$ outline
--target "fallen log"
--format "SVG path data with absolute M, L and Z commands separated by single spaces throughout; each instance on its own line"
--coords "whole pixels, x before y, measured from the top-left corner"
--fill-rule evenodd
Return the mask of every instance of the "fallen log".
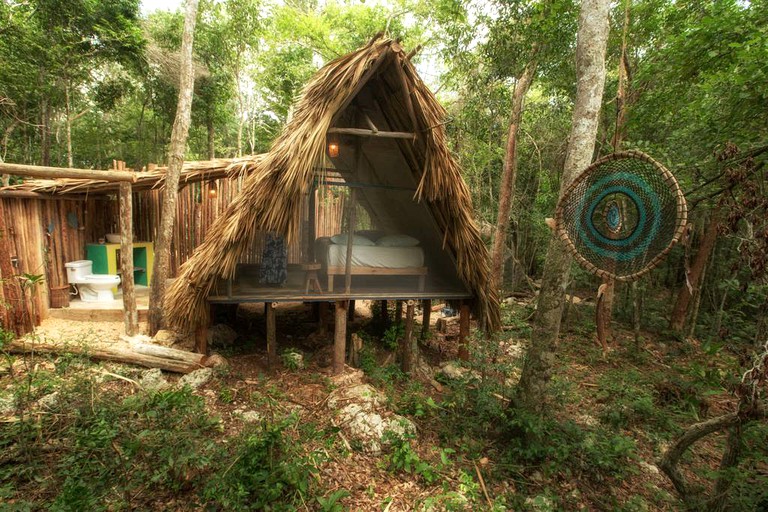
M 130 342 L 75 344 L 64 344 L 33 342 L 26 340 L 16 340 L 7 347 L 8 351 L 14 353 L 32 353 L 36 352 L 60 354 L 67 353 L 82 355 L 91 359 L 131 364 L 179 373 L 189 373 L 199 368 L 218 366 L 223 361 L 220 356 L 211 356 L 140 342 Z

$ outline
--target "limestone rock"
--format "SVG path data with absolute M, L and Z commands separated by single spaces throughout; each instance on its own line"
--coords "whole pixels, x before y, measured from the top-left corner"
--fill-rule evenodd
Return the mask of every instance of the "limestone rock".
M 226 346 L 224 347 L 233 345 L 238 336 L 237 332 L 227 325 L 225 324 L 217 324 L 208 329 L 208 341 L 209 345 Z
M 170 385 L 163 375 L 161 370 L 156 368 L 145 370 L 142 374 L 139 383 L 146 391 L 159 391 L 166 388 Z
M 658 475 L 660 474 L 660 471 L 658 467 L 654 464 L 649 463 L 645 461 L 640 461 L 639 464 L 642 470 L 649 474 Z
M 341 388 L 333 392 L 328 400 L 328 408 L 335 409 L 342 407 L 346 404 L 353 402 L 359 404 L 364 410 L 369 411 L 376 409 L 386 403 L 386 397 L 372 386 L 368 384 L 360 384 L 345 388 Z
M 38 400 L 38 404 L 41 408 L 48 409 L 54 409 L 57 405 L 59 401 L 59 392 L 57 391 L 46 395 L 42 397 Z
M 468 370 L 457 365 L 456 363 L 448 361 L 444 363 L 440 366 L 440 370 L 443 376 L 451 380 L 459 380 L 464 378 L 467 376 Z
M 226 358 L 225 358 L 219 354 L 214 353 L 207 357 L 205 361 L 205 367 L 225 369 L 229 367 L 229 363 Z
M 257 423 L 261 422 L 263 418 L 262 414 L 256 411 L 249 410 L 242 413 L 242 420 L 247 423 Z
M 8 396 L 6 397 L 0 397 L 0 416 L 13 414 L 15 410 L 16 406 L 15 404 L 15 400 L 13 396 Z
M 154 337 L 154 343 L 164 346 L 169 347 L 173 346 L 177 341 L 180 337 L 177 333 L 169 330 L 159 330 Z
M 210 381 L 214 374 L 214 370 L 211 368 L 201 368 L 183 376 L 179 379 L 178 384 L 179 387 L 188 386 L 193 389 L 197 389 Z

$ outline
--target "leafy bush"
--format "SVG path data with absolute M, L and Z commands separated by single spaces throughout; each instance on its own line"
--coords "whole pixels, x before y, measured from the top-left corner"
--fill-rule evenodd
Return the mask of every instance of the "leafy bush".
M 289 442 L 283 434 L 288 422 L 281 424 L 248 430 L 243 433 L 230 444 L 234 447 L 232 452 L 219 452 L 215 465 L 220 471 L 216 471 L 205 487 L 202 494 L 203 501 L 210 507 L 220 510 L 295 510 L 309 492 L 312 474 L 316 471 L 313 461 L 298 454 L 296 443 Z

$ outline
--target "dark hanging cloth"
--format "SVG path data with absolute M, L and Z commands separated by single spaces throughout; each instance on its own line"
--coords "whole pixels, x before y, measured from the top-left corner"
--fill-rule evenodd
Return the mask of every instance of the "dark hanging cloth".
M 271 284 L 282 285 L 287 279 L 287 248 L 283 236 L 267 233 L 266 235 L 260 268 L 259 282 L 263 284 Z

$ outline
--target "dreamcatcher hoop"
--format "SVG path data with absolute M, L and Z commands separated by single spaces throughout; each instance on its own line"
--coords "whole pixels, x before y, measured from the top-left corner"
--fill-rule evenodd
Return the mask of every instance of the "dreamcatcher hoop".
M 634 281 L 657 266 L 681 237 L 687 221 L 687 207 L 684 195 L 674 175 L 660 163 L 641 151 L 631 150 L 614 153 L 598 160 L 588 167 L 569 185 L 558 203 L 555 214 L 556 233 L 583 268 L 596 275 L 621 281 Z

